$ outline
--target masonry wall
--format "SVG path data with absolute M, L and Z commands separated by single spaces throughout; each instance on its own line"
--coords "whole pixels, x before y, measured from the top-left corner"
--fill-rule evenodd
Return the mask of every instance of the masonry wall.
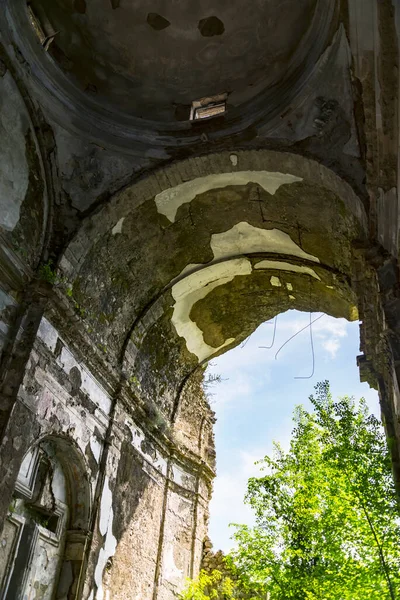
M 134 597 L 146 600 L 155 598 L 172 599 L 181 587 L 185 577 L 192 575 L 198 566 L 207 519 L 211 471 L 199 457 L 196 465 L 186 458 L 183 449 L 172 451 L 172 431 L 168 444 L 164 435 L 160 442 L 155 431 L 148 433 L 133 420 L 126 390 L 116 396 L 102 384 L 68 346 L 52 324 L 44 317 L 38 331 L 38 336 L 28 362 L 18 401 L 28 407 L 31 416 L 30 435 L 14 440 L 14 444 L 21 444 L 26 452 L 40 440 L 61 440 L 64 464 L 70 463 L 73 470 L 78 452 L 81 458 L 80 471 L 75 475 L 88 481 L 88 495 L 77 500 L 86 504 L 86 521 L 81 523 L 81 547 L 75 558 L 79 561 L 79 577 L 64 577 L 63 594 L 67 583 L 71 586 L 70 595 L 66 592 L 65 598 L 75 597 L 72 592 L 85 599 L 100 600 L 107 598 L 122 600 Z M 14 540 L 4 530 L 0 554 L 3 584 L 15 568 L 16 551 Z M 37 567 L 34 555 L 24 567 L 27 572 Z M 61 565 L 67 559 L 61 555 L 59 569 L 63 572 Z M 7 522 L 14 517 L 10 511 Z M 207 476 L 201 471 L 206 466 Z
M 336 180 L 341 191 L 348 183 L 368 214 L 368 240 L 352 239 L 353 274 L 349 278 L 362 321 L 360 369 L 362 378 L 379 388 L 397 486 L 400 494 L 400 294 L 398 261 L 398 51 L 399 12 L 392 0 L 356 0 L 342 3 L 318 44 L 321 54 L 313 56 L 299 87 L 248 113 L 224 129 L 221 120 L 193 124 L 180 122 L 175 132 L 142 129 L 120 120 L 118 108 L 107 124 L 95 109 L 98 98 L 74 86 L 65 88 L 53 58 L 34 35 L 24 0 L 4 0 L 0 18 L 0 529 L 0 586 L 5 600 L 17 597 L 8 585 L 16 568 L 35 589 L 36 599 L 47 600 L 55 593 L 57 600 L 172 599 L 187 575 L 197 575 L 201 560 L 214 466 L 213 416 L 199 386 L 201 370 L 187 382 L 180 348 L 159 343 L 177 335 L 170 323 L 171 296 L 147 306 L 151 298 L 191 263 L 202 264 L 211 259 L 207 229 L 204 244 L 193 229 L 192 201 L 180 212 L 182 230 L 175 234 L 170 221 L 153 200 L 181 185 L 213 175 L 243 171 L 261 172 L 270 161 L 272 172 L 318 175 L 317 180 Z M 46 568 L 45 552 L 17 554 L 23 521 L 30 518 L 32 534 L 51 545 L 51 570 Z M 251 203 L 255 225 L 264 212 L 259 187 L 252 185 L 242 202 L 238 196 L 238 216 Z M 304 214 L 306 229 L 316 224 L 322 208 L 312 186 L 304 197 L 312 198 L 316 207 Z M 53 514 L 56 507 L 65 515 L 65 528 L 52 532 L 40 510 Z M 208 208 L 199 207 L 198 218 L 201 227 L 218 205 L 210 195 Z M 179 251 L 179 243 L 184 251 L 179 261 L 166 261 L 165 247 Z M 117 269 L 103 281 L 114 244 Z M 235 192 L 230 191 L 221 205 L 231 215 Z M 39 454 L 53 467 L 46 476 L 40 470 Z M 274 220 L 282 227 L 282 203 L 278 201 Z M 289 202 L 294 211 L 303 203 L 296 192 Z M 74 288 L 62 280 L 80 272 Z M 134 293 L 142 296 L 135 313 L 131 312 Z M 200 258 L 191 257 L 195 239 L 199 244 Z M 160 361 L 160 386 L 155 386 L 155 368 Z M 155 323 L 165 311 L 165 329 Z M 324 220 L 334 223 L 337 209 Z M 143 287 L 144 280 L 151 275 L 151 286 Z M 168 394 L 164 382 L 174 379 Z M 223 227 L 229 217 L 220 212 Z

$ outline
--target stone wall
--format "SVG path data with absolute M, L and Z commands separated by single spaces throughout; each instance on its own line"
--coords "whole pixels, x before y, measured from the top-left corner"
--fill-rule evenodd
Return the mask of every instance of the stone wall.
M 0 21 L 0 524 L 0 572 L 2 600 L 23 597 L 24 590 L 45 600 L 55 594 L 56 600 L 169 600 L 200 567 L 215 463 L 213 415 L 201 386 L 206 361 L 240 343 L 262 322 L 287 309 L 322 310 L 334 316 L 362 319 L 360 377 L 379 389 L 384 420 L 390 444 L 396 484 L 400 493 L 400 280 L 398 266 L 398 62 L 399 12 L 391 0 L 298 0 L 299 19 L 282 2 L 256 3 L 246 18 L 253 29 L 243 29 L 242 10 L 232 1 L 216 42 L 193 23 L 193 7 L 170 7 L 171 19 L 149 17 L 146 3 L 80 2 L 45 1 L 3 0 Z M 201 88 L 213 95 L 218 63 L 232 78 L 225 113 L 217 118 L 190 122 L 190 104 Z M 143 95 L 148 83 L 118 76 L 123 59 L 157 47 L 151 103 Z M 266 85 L 264 52 L 274 53 L 278 77 Z M 96 70 L 82 39 L 98 45 Z M 171 47 L 188 68 L 186 80 L 171 58 Z M 133 17 L 138 19 L 137 36 L 124 29 Z M 194 10 L 204 26 L 203 1 Z M 96 18 L 108 33 L 99 37 Z M 107 62 L 105 85 L 100 84 L 102 69 Z M 130 44 L 140 38 L 146 41 L 133 49 Z M 161 21 L 167 30 L 152 27 Z
M 81 521 L 75 525 L 65 516 L 66 536 L 80 536 L 79 549 L 75 546 L 74 577 L 67 577 L 65 565 L 60 585 L 67 599 L 80 590 L 83 598 L 101 599 L 108 597 L 124 600 L 133 597 L 170 599 L 182 585 L 184 577 L 193 574 L 205 532 L 212 471 L 199 457 L 196 465 L 189 461 L 177 448 L 173 451 L 173 435 L 162 444 L 135 423 L 124 404 L 124 391 L 117 397 L 103 386 L 68 346 L 52 324 L 43 317 L 38 330 L 38 336 L 30 356 L 18 398 L 30 411 L 29 432 L 14 439 L 13 444 L 29 452 L 41 450 L 50 442 L 60 455 L 60 469 L 66 481 L 63 501 L 67 510 L 73 511 L 71 489 L 77 485 L 76 478 L 87 482 L 87 488 L 74 502 L 80 505 Z M 11 581 L 17 569 L 23 570 L 26 590 L 37 566 L 38 549 L 32 551 L 34 556 L 22 557 L 15 538 L 9 531 L 15 521 L 25 517 L 18 497 L 26 498 L 19 491 L 23 474 L 24 464 L 20 471 L 2 539 L 1 557 L 3 588 Z M 49 568 L 60 570 L 68 558 L 69 547 L 64 551 L 61 543 L 57 561 L 49 562 Z M 56 586 L 55 571 L 51 577 L 43 566 L 39 580 L 49 580 Z M 53 589 L 48 581 L 38 597 L 49 598 Z M 15 587 L 9 587 L 7 598 L 15 597 Z M 36 477 L 36 467 L 32 467 L 32 482 Z M 204 403 L 202 416 L 207 417 L 207 407 Z

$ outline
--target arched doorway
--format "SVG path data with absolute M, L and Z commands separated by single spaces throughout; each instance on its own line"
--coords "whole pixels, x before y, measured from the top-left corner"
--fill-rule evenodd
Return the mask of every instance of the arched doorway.
M 90 504 L 90 494 L 83 461 L 75 446 L 69 440 L 59 437 L 46 437 L 28 451 L 21 466 L 1 541 L 0 560 L 1 600 L 66 599 L 74 598 L 78 586 L 87 535 Z

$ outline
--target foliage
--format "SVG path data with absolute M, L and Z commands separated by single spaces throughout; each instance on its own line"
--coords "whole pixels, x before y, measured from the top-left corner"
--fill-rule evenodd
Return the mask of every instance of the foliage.
M 41 265 L 38 270 L 38 275 L 40 279 L 53 285 L 58 284 L 58 278 L 56 270 L 53 266 L 53 261 L 49 259 L 49 261 Z
M 218 570 L 214 570 L 210 573 L 201 570 L 199 577 L 196 581 L 188 581 L 187 585 L 184 591 L 180 596 L 181 600 L 230 600 L 238 597 L 235 593 L 236 586 L 230 577 L 225 575 Z
M 300 406 L 296 408 L 294 416 L 295 428 L 292 435 L 290 449 L 287 453 L 276 443 L 273 458 L 266 457 L 262 462 L 266 474 L 262 477 L 249 479 L 247 499 L 256 516 L 256 527 L 236 526 L 235 537 L 239 547 L 229 557 L 244 581 L 258 582 L 268 589 L 271 600 L 379 600 L 400 598 L 400 531 L 398 510 L 389 454 L 381 424 L 368 410 L 363 398 L 357 406 L 353 399 L 345 397 L 333 402 L 327 381 L 316 385 L 316 396 L 309 397 L 315 411 L 309 412 Z
M 391 470 L 391 463 L 382 425 L 368 410 L 364 399 L 357 403 L 352 398 L 346 397 L 333 401 L 327 381 L 316 385 L 316 395 L 309 397 L 314 409 L 309 412 L 299 405 L 294 411 L 295 426 L 288 452 L 275 442 L 273 456 L 262 459 L 263 476 L 249 479 L 246 500 L 255 513 L 255 526 L 236 525 L 234 537 L 238 546 L 227 558 L 234 580 L 233 599 L 237 590 L 259 590 L 254 597 L 276 600 L 400 600 L 400 524 L 397 500 Z M 183 598 L 187 600 L 204 600 L 224 597 L 208 592 L 213 583 L 202 578 L 190 584 Z

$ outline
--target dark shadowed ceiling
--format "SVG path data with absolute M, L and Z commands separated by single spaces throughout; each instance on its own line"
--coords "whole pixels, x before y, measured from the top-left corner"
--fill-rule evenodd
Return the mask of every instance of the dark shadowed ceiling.
M 157 121 L 183 120 L 188 118 L 191 100 L 228 91 L 230 105 L 237 106 L 284 79 L 294 56 L 300 52 L 302 44 L 307 45 L 307 38 L 318 0 L 198 0 L 36 0 L 31 4 L 35 12 L 44 14 L 57 34 L 50 48 L 51 55 L 65 73 L 83 90 L 96 97 L 97 101 L 134 116 Z

